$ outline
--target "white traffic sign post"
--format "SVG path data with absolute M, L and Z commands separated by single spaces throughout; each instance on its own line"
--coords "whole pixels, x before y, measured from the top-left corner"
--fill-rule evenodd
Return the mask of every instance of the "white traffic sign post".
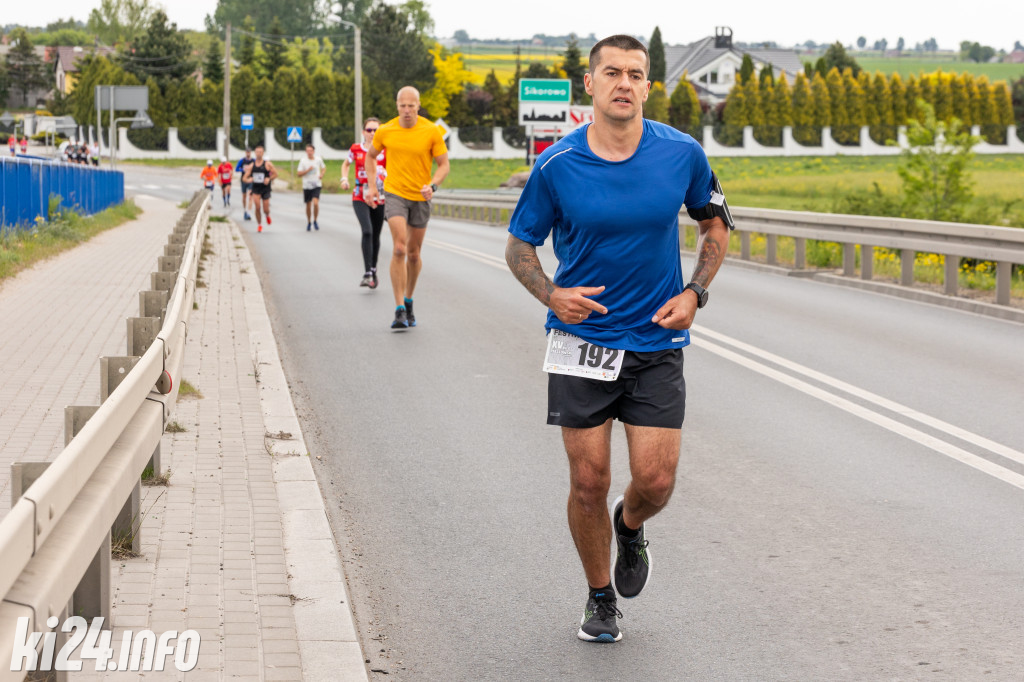
M 254 129 L 254 114 L 241 114 L 240 128 L 245 132 L 245 148 L 249 149 L 249 130 Z
M 565 126 L 569 120 L 569 110 L 572 99 L 571 79 L 527 79 L 523 78 L 519 83 L 519 124 L 527 127 L 529 134 L 529 144 L 527 154 L 527 163 L 531 166 L 534 143 L 534 128 L 548 128 Z
M 290 162 L 292 167 L 291 170 L 293 176 L 295 171 L 294 166 L 294 144 L 297 142 L 301 143 L 303 138 L 303 128 L 299 126 L 289 126 L 287 129 L 287 133 L 286 140 L 290 143 L 291 153 L 291 157 Z

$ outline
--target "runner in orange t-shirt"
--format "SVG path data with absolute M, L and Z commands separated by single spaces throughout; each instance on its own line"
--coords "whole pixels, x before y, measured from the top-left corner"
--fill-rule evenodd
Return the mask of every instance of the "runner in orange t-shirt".
M 213 160 L 207 160 L 206 165 L 202 170 L 200 174 L 201 179 L 203 182 L 204 188 L 209 190 L 212 194 L 217 177 L 217 171 L 213 166 Z

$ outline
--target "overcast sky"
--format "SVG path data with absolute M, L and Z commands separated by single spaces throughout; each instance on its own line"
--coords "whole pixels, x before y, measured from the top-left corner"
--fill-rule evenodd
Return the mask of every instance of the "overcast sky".
M 774 41 L 785 46 L 807 41 L 853 43 L 862 35 L 871 43 L 885 37 L 893 47 L 901 35 L 909 48 L 934 36 L 942 48 L 956 49 L 962 40 L 971 40 L 1000 49 L 1012 49 L 1015 40 L 1024 41 L 1024 5 L 1021 1 L 975 0 L 965 5 L 945 6 L 933 2 L 929 11 L 921 11 L 922 4 L 889 0 L 867 0 L 838 4 L 787 1 L 731 0 L 704 3 L 675 0 L 646 0 L 634 3 L 609 0 L 574 2 L 543 0 L 427 0 L 440 38 L 450 36 L 458 29 L 464 29 L 474 38 L 526 39 L 537 33 L 559 35 L 574 32 L 583 36 L 593 33 L 599 37 L 621 32 L 648 37 L 657 24 L 667 44 L 687 43 L 714 33 L 714 25 L 730 25 L 738 42 Z M 0 22 L 40 25 L 71 16 L 85 21 L 91 9 L 100 5 L 100 0 L 47 0 L 39 3 L 6 1 Z M 203 29 L 203 18 L 215 9 L 217 0 L 157 0 L 181 28 Z

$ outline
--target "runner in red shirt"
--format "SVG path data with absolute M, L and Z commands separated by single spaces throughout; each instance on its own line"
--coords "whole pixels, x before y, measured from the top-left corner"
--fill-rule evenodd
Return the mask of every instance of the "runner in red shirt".
M 379 119 L 371 117 L 364 122 L 363 143 L 352 145 L 347 159 L 343 162 L 341 170 L 341 190 L 349 189 L 348 173 L 350 165 L 355 165 L 356 184 L 353 193 L 353 208 L 362 229 L 362 249 L 365 271 L 360 285 L 374 290 L 378 285 L 377 264 L 380 247 L 380 236 L 384 219 L 383 188 L 383 180 L 386 176 L 385 163 L 385 153 L 381 152 L 376 158 L 378 170 L 377 180 L 379 201 L 371 205 L 365 203 L 362 193 L 367 181 L 365 166 L 365 160 L 375 132 L 380 124 Z
M 15 156 L 16 152 L 16 147 L 17 141 L 15 136 L 11 135 L 8 140 L 9 149 L 10 149 L 11 156 Z
M 221 162 L 217 169 L 218 176 L 222 187 L 222 199 L 224 207 L 230 206 L 230 198 L 231 184 L 233 176 L 233 167 L 228 161 L 227 157 L 222 157 Z
M 28 144 L 28 140 L 26 136 L 20 140 L 20 149 L 22 154 L 27 154 Z

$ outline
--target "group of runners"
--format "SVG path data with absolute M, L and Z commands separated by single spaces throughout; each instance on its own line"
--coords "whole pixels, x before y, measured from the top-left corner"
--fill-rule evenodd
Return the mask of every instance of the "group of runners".
M 539 156 L 511 219 L 505 257 L 514 276 L 546 307 L 548 343 L 543 366 L 548 375 L 548 424 L 560 426 L 569 465 L 568 525 L 589 587 L 577 636 L 588 643 L 620 641 L 618 597 L 636 598 L 650 581 L 652 563 L 646 522 L 667 506 L 675 484 L 685 406 L 683 353 L 696 312 L 708 303 L 708 287 L 722 263 L 733 224 L 722 190 L 700 145 L 688 135 L 642 116 L 648 95 L 650 58 L 644 45 L 629 35 L 613 35 L 594 44 L 583 83 L 594 104 L 594 120 L 550 146 Z M 354 167 L 353 207 L 361 227 L 365 273 L 359 286 L 377 287 L 376 266 L 383 220 L 388 222 L 393 241 L 390 275 L 395 301 L 394 331 L 416 326 L 412 295 L 422 268 L 421 252 L 433 194 L 449 172 L 447 149 L 438 127 L 419 115 L 419 92 L 407 86 L 397 94 L 398 117 L 382 124 L 375 118 L 366 119 L 362 143 L 353 145 L 342 169 L 342 189 L 349 189 L 348 172 Z M 255 158 L 239 162 L 244 190 L 251 183 L 259 232 L 261 203 L 269 225 L 270 183 L 277 174 L 258 146 Z M 611 430 L 614 419 L 624 423 L 632 479 L 608 509 L 611 474 Z M 324 167 L 310 145 L 301 166 L 308 221 L 317 230 L 318 198 Z M 678 213 L 683 205 L 698 227 L 696 264 L 685 285 L 679 255 Z M 559 265 L 553 280 L 542 268 L 536 249 L 551 237 Z M 644 201 L 636 201 L 636 178 L 644 178 Z

